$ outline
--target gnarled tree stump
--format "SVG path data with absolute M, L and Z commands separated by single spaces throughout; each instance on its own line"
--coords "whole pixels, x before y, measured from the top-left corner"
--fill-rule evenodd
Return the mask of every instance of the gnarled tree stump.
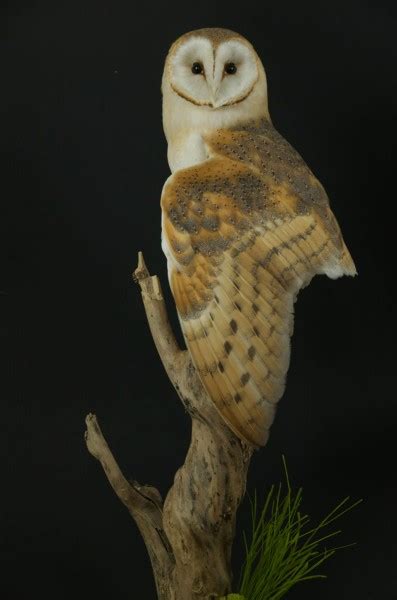
M 221 597 L 231 591 L 231 552 L 235 531 L 236 512 L 245 492 L 247 472 L 253 449 L 235 436 L 220 417 L 204 389 L 187 352 L 179 348 L 170 326 L 158 277 L 149 274 L 141 252 L 134 276 L 139 284 L 151 333 L 168 376 L 192 420 L 192 438 L 185 462 L 175 475 L 174 483 L 163 502 L 157 488 L 128 483 L 116 462 L 102 434 L 95 416 L 90 414 L 86 419 L 87 429 L 85 435 L 88 451 L 100 461 L 111 485 L 136 522 L 148 550 L 154 574 L 159 600 L 201 600 Z

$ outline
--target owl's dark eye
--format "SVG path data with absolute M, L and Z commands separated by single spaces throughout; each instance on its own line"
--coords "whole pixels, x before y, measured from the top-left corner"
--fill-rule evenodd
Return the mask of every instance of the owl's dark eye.
M 198 75 L 198 74 L 202 74 L 204 69 L 203 70 L 203 65 L 199 62 L 194 62 L 191 69 L 192 73 Z
M 225 71 L 228 75 L 232 75 L 236 73 L 237 71 L 237 66 L 232 62 L 225 64 Z

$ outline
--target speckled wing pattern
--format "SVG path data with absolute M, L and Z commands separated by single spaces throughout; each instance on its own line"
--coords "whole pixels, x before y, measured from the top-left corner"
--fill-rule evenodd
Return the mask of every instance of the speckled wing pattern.
M 332 277 L 355 273 L 355 268 L 323 189 L 301 158 L 268 122 L 231 130 L 220 130 L 205 138 L 210 158 L 202 163 L 176 172 L 167 181 L 162 194 L 163 228 L 163 246 L 168 259 L 170 281 L 184 336 L 195 366 L 209 395 L 221 415 L 236 435 L 256 446 L 265 445 L 278 401 L 283 392 L 289 363 L 290 341 L 293 325 L 293 306 L 297 293 L 316 273 L 325 273 Z

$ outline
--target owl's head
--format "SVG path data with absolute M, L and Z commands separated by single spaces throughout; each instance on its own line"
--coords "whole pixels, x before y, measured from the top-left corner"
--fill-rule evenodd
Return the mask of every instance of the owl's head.
M 173 44 L 168 54 L 165 65 L 162 84 L 165 130 L 172 128 L 203 126 L 208 128 L 232 126 L 240 121 L 262 118 L 269 118 L 267 102 L 267 88 L 265 71 L 259 57 L 250 43 L 239 34 L 225 29 L 210 28 L 193 31 L 184 35 Z

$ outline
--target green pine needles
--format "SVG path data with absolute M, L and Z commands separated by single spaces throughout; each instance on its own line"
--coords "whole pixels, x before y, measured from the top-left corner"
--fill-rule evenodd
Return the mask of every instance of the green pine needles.
M 240 598 L 247 600 L 280 600 L 297 583 L 314 579 L 326 578 L 317 572 L 318 567 L 338 550 L 355 545 L 326 548 L 325 542 L 340 534 L 340 530 L 324 533 L 326 527 L 359 504 L 361 500 L 350 505 L 348 497 L 343 500 L 315 527 L 309 527 L 310 520 L 308 516 L 301 514 L 302 491 L 301 487 L 295 494 L 291 489 L 285 460 L 283 456 L 287 493 L 283 498 L 281 484 L 276 488 L 272 485 L 264 506 L 259 515 L 256 493 L 251 503 L 252 529 L 252 538 L 249 543 L 244 535 L 246 557 L 241 574 L 240 587 Z M 233 594 L 227 598 L 239 598 Z

